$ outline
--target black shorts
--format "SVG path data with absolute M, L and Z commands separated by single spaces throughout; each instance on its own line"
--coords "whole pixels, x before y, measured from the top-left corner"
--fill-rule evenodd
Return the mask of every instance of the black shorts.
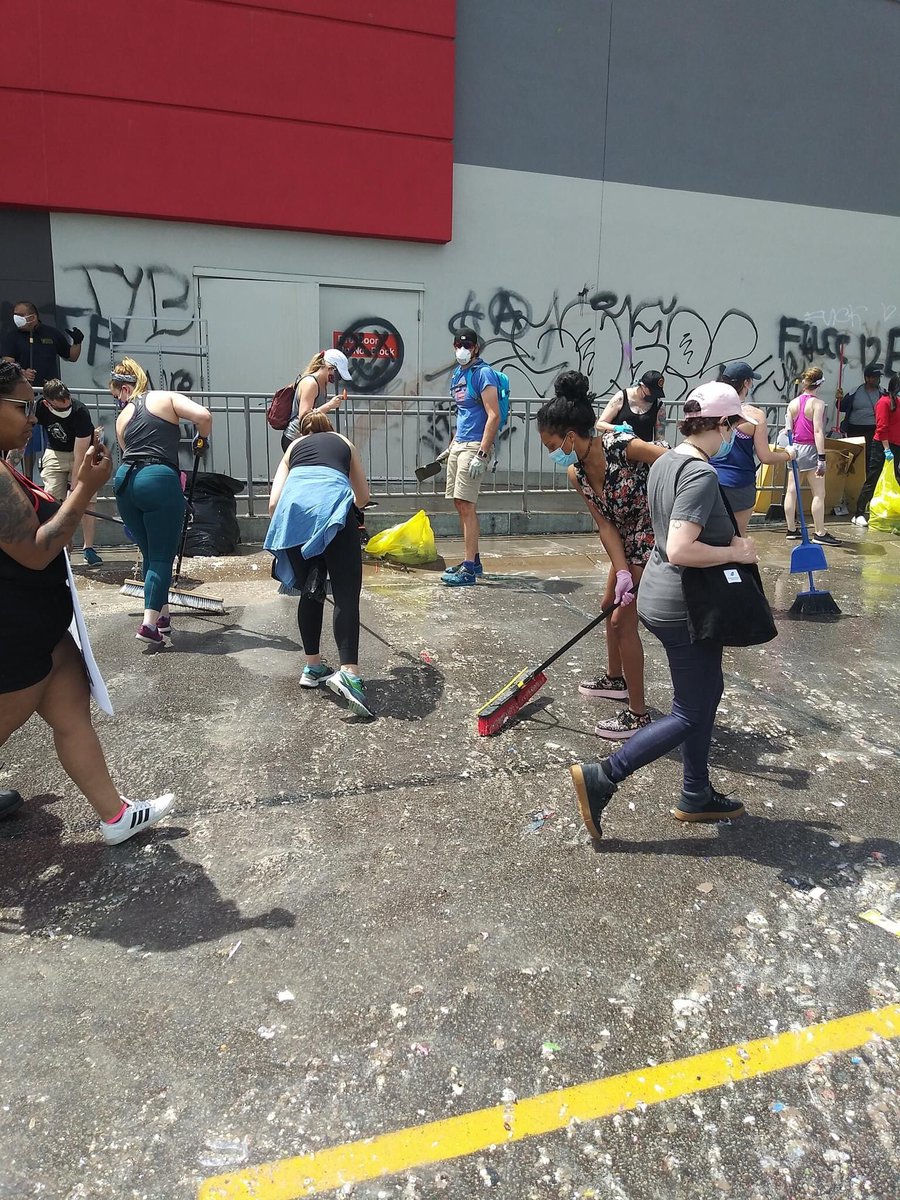
M 42 681 L 51 672 L 53 651 L 65 635 L 72 621 L 73 613 L 71 596 L 67 585 L 53 582 L 42 588 L 18 588 L 15 583 L 4 581 L 0 590 L 0 694 L 16 692 L 33 686 Z

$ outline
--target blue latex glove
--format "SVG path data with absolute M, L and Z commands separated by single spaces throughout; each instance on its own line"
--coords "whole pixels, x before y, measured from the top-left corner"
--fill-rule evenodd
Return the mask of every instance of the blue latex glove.
M 884 454 L 885 460 L 891 462 L 894 458 L 893 450 L 889 447 L 884 450 Z
M 615 595 L 615 601 L 624 607 L 629 605 L 635 600 L 634 591 L 634 582 L 630 572 L 622 570 L 616 572 Z
M 612 427 L 615 432 L 633 432 L 632 427 L 627 423 L 623 423 L 621 424 L 617 424 Z
M 481 457 L 476 454 L 471 459 L 468 466 L 468 470 L 469 476 L 473 479 L 478 479 L 485 473 L 487 465 L 487 459 Z

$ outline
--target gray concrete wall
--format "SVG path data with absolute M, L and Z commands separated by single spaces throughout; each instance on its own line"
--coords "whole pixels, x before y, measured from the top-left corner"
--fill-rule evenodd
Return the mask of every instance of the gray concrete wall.
M 897 63 L 900 56 L 900 5 L 892 0 L 564 0 L 459 0 L 455 158 L 462 163 L 869 212 L 900 214 L 900 157 L 897 153 Z

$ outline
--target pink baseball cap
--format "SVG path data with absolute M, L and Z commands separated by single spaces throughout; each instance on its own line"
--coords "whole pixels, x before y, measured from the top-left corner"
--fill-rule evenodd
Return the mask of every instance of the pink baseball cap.
M 685 409 L 690 402 L 699 403 L 699 411 L 685 412 L 686 419 L 695 416 L 717 418 L 736 416 L 750 424 L 755 425 L 759 422 L 745 414 L 738 392 L 728 383 L 710 382 L 697 387 L 685 399 Z

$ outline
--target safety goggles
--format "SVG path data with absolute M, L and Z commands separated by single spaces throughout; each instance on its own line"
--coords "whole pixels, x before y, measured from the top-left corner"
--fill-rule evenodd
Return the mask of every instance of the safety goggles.
M 19 405 L 25 408 L 25 414 L 27 418 L 33 417 L 36 413 L 37 405 L 37 401 L 33 399 L 28 401 L 22 401 L 5 397 L 9 402 Z

